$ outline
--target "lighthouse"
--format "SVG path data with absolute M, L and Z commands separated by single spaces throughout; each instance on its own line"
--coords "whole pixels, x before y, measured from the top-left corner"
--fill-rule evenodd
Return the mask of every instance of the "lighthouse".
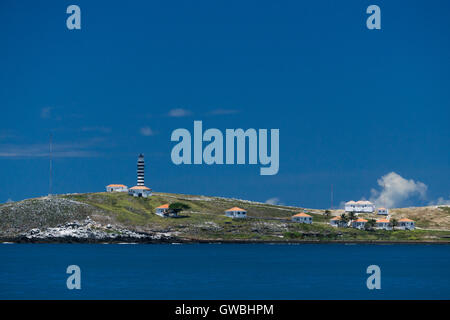
M 139 154 L 137 164 L 137 185 L 129 189 L 128 190 L 129 195 L 136 197 L 144 197 L 144 198 L 148 197 L 152 195 L 152 190 L 149 188 L 145 186 L 144 175 L 145 177 L 145 169 L 144 156 L 143 154 Z
M 143 186 L 145 185 L 144 180 L 145 173 L 144 172 L 145 168 L 144 157 L 143 153 L 138 156 L 137 169 L 137 186 Z

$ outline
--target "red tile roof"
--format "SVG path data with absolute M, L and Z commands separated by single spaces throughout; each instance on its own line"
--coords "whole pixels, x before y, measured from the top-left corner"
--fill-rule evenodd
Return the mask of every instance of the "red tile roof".
M 129 189 L 131 190 L 151 190 L 150 188 L 143 186 L 135 186 L 131 188 Z
M 303 213 L 299 213 L 293 216 L 294 217 L 312 217 L 310 215 Z
M 235 207 L 231 208 L 225 211 L 227 212 L 242 211 L 246 212 L 247 211 L 238 207 Z

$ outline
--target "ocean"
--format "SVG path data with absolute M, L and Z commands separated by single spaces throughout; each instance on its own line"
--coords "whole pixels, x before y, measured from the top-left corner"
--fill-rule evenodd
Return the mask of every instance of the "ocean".
M 450 245 L 417 245 L 319 244 L 179 244 L 168 245 L 162 244 L 141 245 L 122 244 L 0 244 L 0 299 L 308 299 L 450 299 Z M 69 290 L 65 283 L 69 276 L 66 272 L 68 265 L 78 265 L 81 271 L 81 290 Z M 380 289 L 368 290 L 366 283 L 368 277 L 367 268 L 370 264 L 380 267 Z

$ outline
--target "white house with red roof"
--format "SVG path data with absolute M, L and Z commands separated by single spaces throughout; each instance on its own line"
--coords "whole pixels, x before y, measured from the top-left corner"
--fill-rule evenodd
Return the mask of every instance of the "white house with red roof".
M 365 228 L 365 226 L 368 221 L 368 220 L 360 218 L 357 219 L 352 221 L 351 224 L 353 228 L 360 229 L 360 230 Z
M 106 191 L 109 192 L 128 192 L 128 187 L 122 184 L 111 184 L 107 186 L 106 187 Z
M 336 227 L 346 227 L 347 225 L 348 224 L 344 222 L 340 216 L 336 216 L 331 219 L 330 220 L 330 225 Z
M 377 214 L 380 215 L 385 215 L 387 216 L 389 214 L 388 209 L 384 208 L 385 207 L 381 207 L 377 209 Z
M 390 221 L 387 219 L 378 219 L 376 222 L 375 227 L 376 229 L 385 230 L 392 230 L 392 227 Z
M 155 214 L 162 217 L 177 217 L 177 212 L 169 208 L 169 204 L 165 204 L 156 208 Z
M 130 196 L 147 198 L 148 197 L 152 195 L 152 190 L 149 188 L 145 186 L 135 186 L 131 188 L 129 188 L 128 192 Z
M 247 214 L 247 211 L 244 209 L 238 207 L 234 207 L 225 211 L 225 215 L 228 217 L 235 218 L 246 218 Z
M 415 228 L 415 222 L 412 220 L 407 218 L 403 218 L 403 219 L 398 220 L 398 224 L 397 228 L 399 229 L 406 230 L 414 230 Z
M 300 223 L 312 224 L 312 216 L 309 215 L 305 213 L 298 213 L 291 217 L 292 221 Z

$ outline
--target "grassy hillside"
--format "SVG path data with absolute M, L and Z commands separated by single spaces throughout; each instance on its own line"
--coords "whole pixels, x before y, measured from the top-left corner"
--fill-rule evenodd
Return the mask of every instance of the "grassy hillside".
M 167 232 L 185 240 L 265 240 L 269 241 L 308 240 L 331 241 L 335 240 L 388 241 L 450 241 L 450 231 L 443 230 L 387 231 L 363 231 L 350 228 L 334 228 L 328 225 L 329 217 L 325 216 L 323 210 L 308 210 L 315 222 L 311 225 L 293 223 L 290 219 L 293 214 L 303 211 L 303 208 L 273 205 L 234 199 L 162 193 L 156 193 L 150 198 L 135 198 L 123 193 L 90 193 L 65 195 L 27 200 L 15 203 L 0 205 L 0 235 L 14 235 L 35 228 L 54 227 L 65 222 L 84 219 L 88 216 L 99 224 L 142 232 Z M 433 208 L 427 209 L 420 208 L 417 214 L 413 209 L 394 209 L 393 214 L 397 217 L 408 217 L 416 220 L 419 227 L 437 227 L 429 229 L 442 229 L 450 225 L 450 212 L 446 209 Z M 181 213 L 179 218 L 162 218 L 154 214 L 156 207 L 164 203 L 182 202 L 191 208 Z M 248 211 L 248 219 L 234 220 L 224 216 L 224 210 L 235 206 L 242 207 Z M 332 215 L 338 215 L 340 211 L 333 211 Z

